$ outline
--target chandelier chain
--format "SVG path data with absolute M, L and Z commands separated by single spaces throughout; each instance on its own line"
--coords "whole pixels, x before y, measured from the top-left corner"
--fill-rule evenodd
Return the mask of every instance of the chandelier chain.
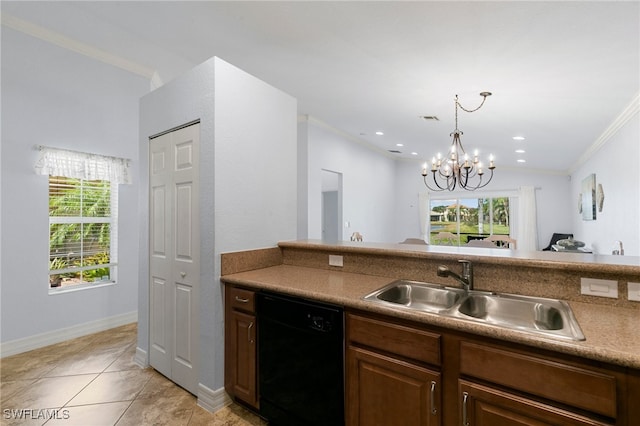
M 480 94 L 483 98 L 482 102 L 480 104 L 477 108 L 473 109 L 466 109 L 459 103 L 458 96 L 457 94 L 455 98 L 456 107 L 460 107 L 463 111 L 470 113 L 474 112 L 478 110 L 482 107 L 486 100 L 487 96 L 491 94 L 487 92 L 484 92 Z M 456 120 L 457 118 L 457 110 L 456 112 Z

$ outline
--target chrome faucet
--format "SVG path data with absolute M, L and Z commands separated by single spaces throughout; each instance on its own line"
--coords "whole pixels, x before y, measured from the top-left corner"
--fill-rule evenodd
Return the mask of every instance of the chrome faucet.
M 458 262 L 462 264 L 462 274 L 461 276 L 457 274 L 452 271 L 447 267 L 443 265 L 440 265 L 437 270 L 437 275 L 441 277 L 447 277 L 451 276 L 461 283 L 465 291 L 473 290 L 473 270 L 472 263 L 467 260 L 459 260 Z

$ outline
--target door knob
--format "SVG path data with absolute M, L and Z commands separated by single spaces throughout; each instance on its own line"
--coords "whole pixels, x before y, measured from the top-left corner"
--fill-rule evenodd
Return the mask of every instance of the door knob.
M 187 273 L 183 271 L 184 272 L 180 272 L 181 277 L 184 278 L 186 277 Z

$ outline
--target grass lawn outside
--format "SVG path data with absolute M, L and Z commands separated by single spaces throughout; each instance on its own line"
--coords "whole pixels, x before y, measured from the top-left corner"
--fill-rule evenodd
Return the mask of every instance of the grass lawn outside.
M 460 233 L 458 236 L 458 245 L 463 245 L 468 243 L 468 235 L 490 237 L 490 224 L 485 223 L 483 227 L 483 234 L 480 233 L 478 224 L 466 223 L 460 223 Z M 457 222 L 431 222 L 430 244 L 438 245 L 433 238 L 440 232 L 450 232 L 455 235 L 458 234 L 458 226 Z M 509 226 L 500 224 L 493 224 L 493 235 L 509 235 L 510 231 Z

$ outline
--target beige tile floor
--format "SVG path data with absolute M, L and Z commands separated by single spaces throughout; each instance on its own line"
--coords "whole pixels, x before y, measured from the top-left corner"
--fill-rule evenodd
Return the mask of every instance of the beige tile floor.
M 136 345 L 136 324 L 131 324 L 9 357 L 0 360 L 0 408 L 0 425 L 40 425 L 89 426 L 116 425 L 121 426 L 160 425 L 265 426 L 265 422 L 240 406 L 233 404 L 214 413 L 210 413 L 198 406 L 195 397 L 150 368 L 142 369 L 133 362 Z

